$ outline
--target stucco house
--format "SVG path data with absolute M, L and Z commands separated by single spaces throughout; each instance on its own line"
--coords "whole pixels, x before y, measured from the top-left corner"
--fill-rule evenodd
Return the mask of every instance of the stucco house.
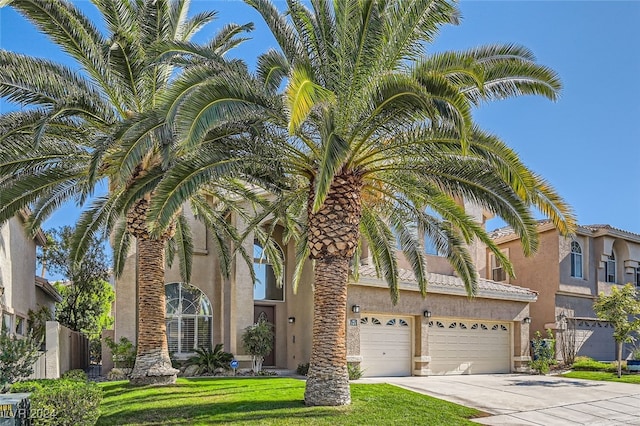
M 532 319 L 531 332 L 553 329 L 559 341 L 573 334 L 578 355 L 588 356 L 600 360 L 615 360 L 615 343 L 612 336 L 613 329 L 610 324 L 597 318 L 593 309 L 593 303 L 600 293 L 608 294 L 613 286 L 629 283 L 640 285 L 640 235 L 615 228 L 609 225 L 579 225 L 574 238 L 561 237 L 549 221 L 539 221 L 540 246 L 537 254 L 528 258 L 524 257 L 518 240 L 510 228 L 498 229 L 492 233 L 492 238 L 497 242 L 514 266 L 517 277 L 512 279 L 506 276 L 491 254 L 487 253 L 489 269 L 486 276 L 505 283 L 529 288 L 538 292 L 538 300 L 530 306 L 530 314 Z
M 24 229 L 24 221 L 26 217 L 24 213 L 13 218 L 0 227 L 0 309 L 4 326 L 12 333 L 25 336 L 28 332 L 27 319 L 29 310 L 36 310 L 41 306 L 47 306 L 53 314 L 55 310 L 55 303 L 62 300 L 61 296 L 46 279 L 36 276 L 36 246 L 46 244 L 44 235 L 41 230 L 32 238 L 28 236 Z
M 362 253 L 363 262 L 359 269 L 359 281 L 350 283 L 348 297 L 348 313 L 345 323 L 347 339 L 348 362 L 360 364 L 366 376 L 393 375 L 397 376 L 451 374 L 505 373 L 524 369 L 529 361 L 529 305 L 536 300 L 537 294 L 531 290 L 486 279 L 480 280 L 477 298 L 471 299 L 467 297 L 462 281 L 456 277 L 446 259 L 435 255 L 428 255 L 429 286 L 426 300 L 421 297 L 412 272 L 404 262 L 400 261 L 400 297 L 398 305 L 392 305 L 386 283 L 376 277 L 375 269 L 367 260 L 367 246 Z M 247 362 L 241 344 L 242 331 L 261 317 L 274 324 L 275 348 L 265 360 L 264 365 L 292 369 L 310 359 L 313 313 L 311 264 L 306 264 L 297 293 L 291 287 L 295 254 L 293 244 L 281 245 L 286 264 L 284 286 L 278 289 L 272 267 L 261 255 L 261 247 L 248 240 L 245 248 L 255 256 L 254 268 L 260 282 L 254 285 L 250 277 L 249 267 L 243 260 L 236 260 L 230 280 L 221 279 L 210 233 L 202 224 L 190 216 L 195 248 L 191 283 L 181 283 L 176 267 L 166 272 L 167 337 L 170 351 L 176 357 L 187 357 L 198 347 L 223 343 L 226 350 L 234 353 L 239 360 Z M 116 281 L 115 338 L 125 337 L 136 342 L 136 253 L 131 250 L 122 276 Z M 485 247 L 478 245 L 471 248 L 478 267 L 483 272 L 486 268 Z M 485 220 L 483 211 L 466 205 L 468 212 L 481 221 Z M 233 217 L 235 224 L 242 230 L 242 219 Z

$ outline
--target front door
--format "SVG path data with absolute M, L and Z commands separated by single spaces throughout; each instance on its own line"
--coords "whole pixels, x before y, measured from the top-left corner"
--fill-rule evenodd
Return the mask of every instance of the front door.
M 275 306 L 268 306 L 254 305 L 254 322 L 256 323 L 260 320 L 264 320 L 271 324 L 273 328 L 274 336 L 275 336 Z M 276 350 L 274 343 L 273 350 L 269 354 L 264 357 L 263 366 L 275 366 L 275 354 Z

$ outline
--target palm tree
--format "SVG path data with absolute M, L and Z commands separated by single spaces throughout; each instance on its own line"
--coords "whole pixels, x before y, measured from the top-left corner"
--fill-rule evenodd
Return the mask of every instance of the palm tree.
M 461 207 L 461 200 L 469 200 L 504 219 L 520 237 L 527 255 L 535 251 L 538 242 L 532 206 L 546 214 L 563 234 L 570 233 L 575 223 L 570 209 L 548 183 L 527 168 L 503 142 L 473 125 L 472 108 L 485 101 L 529 94 L 555 99 L 561 84 L 553 71 L 536 63 L 529 49 L 513 45 L 491 45 L 460 52 L 424 53 L 442 25 L 457 23 L 458 11 L 451 2 L 443 0 L 336 1 L 312 0 L 310 9 L 297 0 L 289 0 L 287 13 L 280 12 L 269 0 L 245 0 L 261 14 L 282 50 L 270 51 L 259 58 L 257 76 L 263 90 L 282 100 L 266 107 L 265 118 L 276 128 L 288 130 L 269 139 L 290 188 L 263 216 L 284 214 L 284 223 L 298 239 L 296 281 L 307 256 L 314 262 L 314 311 L 312 352 L 305 394 L 306 405 L 341 405 L 350 403 L 345 340 L 347 285 L 352 263 L 356 277 L 362 237 L 367 243 L 378 272 L 389 284 L 393 303 L 398 301 L 398 270 L 395 247 L 398 242 L 411 263 L 424 296 L 427 286 L 421 239 L 424 234 L 432 239 L 464 281 L 471 296 L 475 292 L 477 275 L 466 245 L 476 238 L 486 244 L 512 272 L 508 262 L 484 231 Z M 300 217 L 297 227 L 290 217 Z
M 32 232 L 61 205 L 72 200 L 81 205 L 92 199 L 89 207 L 83 211 L 74 240 L 74 258 L 80 259 L 92 236 L 99 232 L 111 235 L 114 246 L 116 275 L 121 272 L 131 240 L 135 238 L 137 255 L 138 317 L 137 355 L 132 383 L 174 383 L 177 370 L 172 368 L 166 342 L 164 288 L 165 250 L 170 262 L 175 254 L 179 257 L 184 281 L 189 280 L 192 245 L 187 222 L 179 209 L 173 210 L 165 227 L 152 229 L 146 220 L 150 203 L 169 170 L 199 161 L 207 153 L 208 166 L 199 174 L 198 191 L 192 191 L 188 200 L 194 212 L 212 229 L 221 255 L 223 270 L 227 272 L 231 261 L 228 244 L 238 236 L 226 220 L 226 210 L 234 207 L 225 201 L 224 195 L 242 192 L 235 181 L 227 178 L 231 172 L 230 146 L 236 146 L 244 128 L 226 122 L 199 129 L 202 137 L 195 144 L 192 137 L 187 144 L 176 138 L 173 128 L 179 121 L 166 121 L 168 109 L 179 118 L 184 104 L 165 102 L 168 89 L 187 88 L 189 76 L 201 72 L 232 78 L 234 69 L 243 69 L 243 63 L 223 60 L 222 55 L 244 39 L 238 36 L 252 26 L 227 25 L 206 44 L 200 45 L 190 42 L 191 37 L 215 18 L 215 12 L 205 12 L 189 17 L 189 0 L 92 0 L 101 15 L 106 33 L 102 32 L 71 2 L 44 0 L 2 0 L 0 6 L 9 5 L 23 15 L 77 63 L 78 71 L 54 62 L 0 50 L 0 96 L 25 108 L 0 116 L 0 224 L 29 205 L 33 211 L 28 226 Z M 93 195 L 102 186 L 109 186 L 106 195 Z

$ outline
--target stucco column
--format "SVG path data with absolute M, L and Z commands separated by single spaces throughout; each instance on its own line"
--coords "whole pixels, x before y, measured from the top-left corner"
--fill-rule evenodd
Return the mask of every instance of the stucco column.
M 415 343 L 413 363 L 413 375 L 418 376 L 425 376 L 429 374 L 429 365 L 431 358 L 429 354 L 428 338 L 429 324 L 430 319 L 423 316 L 415 316 L 414 341 Z
M 531 361 L 529 345 L 530 345 L 530 324 L 521 322 L 523 320 L 517 320 L 513 322 L 513 368 L 515 372 L 529 372 L 529 362 Z

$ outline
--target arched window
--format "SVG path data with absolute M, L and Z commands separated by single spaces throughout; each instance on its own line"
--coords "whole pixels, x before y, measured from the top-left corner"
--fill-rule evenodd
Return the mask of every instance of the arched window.
M 272 266 L 268 260 L 262 246 L 256 241 L 254 244 L 254 270 L 256 277 L 256 282 L 254 286 L 254 300 L 284 301 L 284 286 L 278 288 L 276 277 Z
M 582 250 L 580 244 L 576 241 L 571 241 L 571 276 L 578 278 L 583 278 L 583 265 Z
M 166 305 L 166 329 L 169 352 L 176 354 L 192 354 L 198 348 L 212 349 L 212 335 L 213 325 L 212 308 L 208 298 L 201 290 L 191 285 L 183 283 L 171 283 L 165 285 Z
M 612 251 L 611 255 L 610 255 L 605 263 L 605 281 L 611 283 L 616 283 L 616 264 L 615 255 L 613 251 Z

